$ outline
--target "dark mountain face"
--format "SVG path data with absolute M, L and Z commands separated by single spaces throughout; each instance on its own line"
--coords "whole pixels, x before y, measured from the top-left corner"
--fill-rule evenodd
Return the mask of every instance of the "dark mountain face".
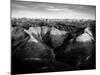
M 62 28 L 67 30 L 60 30 L 54 27 L 43 26 L 39 26 L 37 27 L 31 27 L 27 29 L 18 27 L 14 27 L 12 30 L 12 37 L 11 35 L 12 43 L 12 72 L 15 73 L 19 73 L 42 72 L 54 71 L 69 70 L 83 69 L 88 68 L 94 68 L 94 64 L 92 63 L 90 63 L 90 61 L 94 62 L 94 59 L 92 57 L 92 53 L 94 49 L 94 44 L 92 40 L 84 42 L 80 41 L 77 41 L 77 38 L 82 35 L 83 36 L 85 28 L 80 28 L 74 27 L 76 28 L 69 26 L 71 27 Z

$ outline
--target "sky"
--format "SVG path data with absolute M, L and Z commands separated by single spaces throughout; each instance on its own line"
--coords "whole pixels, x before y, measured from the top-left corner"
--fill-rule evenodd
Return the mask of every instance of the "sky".
M 28 1 L 12 0 L 11 5 L 11 16 L 13 17 L 20 18 L 24 17 L 31 18 L 45 18 L 56 19 L 54 18 L 59 19 L 91 19 L 95 20 L 96 18 L 96 6 L 84 5 L 66 4 L 50 3 L 40 2 Z

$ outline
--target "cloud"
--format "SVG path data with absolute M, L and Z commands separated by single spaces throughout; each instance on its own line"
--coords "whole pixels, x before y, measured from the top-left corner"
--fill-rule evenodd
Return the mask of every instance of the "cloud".
M 34 2 L 26 1 L 28 2 L 20 1 L 13 1 L 11 5 L 12 11 L 12 16 L 19 17 L 29 17 L 33 18 L 31 17 L 35 18 L 33 17 L 38 18 L 42 18 L 40 17 L 45 18 L 62 18 L 77 19 L 95 19 L 95 8 L 96 10 L 95 6 L 89 6 L 85 5 L 87 6 L 81 5 L 77 5 L 67 4 L 63 4 L 49 3 Z
M 46 10 L 50 11 L 63 11 L 63 9 L 53 8 L 50 8 Z

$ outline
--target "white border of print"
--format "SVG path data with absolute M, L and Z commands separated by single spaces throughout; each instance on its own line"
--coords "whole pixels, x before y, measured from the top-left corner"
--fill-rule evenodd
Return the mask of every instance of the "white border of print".
M 11 60 L 11 55 L 10 46 L 11 48 L 10 41 L 10 0 L 1 0 L 0 3 L 0 11 L 1 9 L 0 14 L 0 25 L 1 23 L 0 28 L 0 36 L 1 34 L 0 39 L 0 75 L 10 75 L 11 65 L 10 58 Z M 60 74 L 64 75 L 68 74 L 66 75 L 75 75 L 73 74 L 78 75 L 86 75 L 84 74 L 89 75 L 99 75 L 100 71 L 99 73 L 100 67 L 100 61 L 99 56 L 100 58 L 99 42 L 100 41 L 99 38 L 100 38 L 99 34 L 100 30 L 99 32 L 100 28 L 99 30 L 100 24 L 99 26 L 100 14 L 99 16 L 100 12 L 100 4 L 99 0 L 97 1 L 98 0 L 26 0 L 28 1 L 33 1 L 48 2 L 60 3 L 64 3 L 68 4 L 66 3 L 77 4 L 92 5 L 96 5 L 97 10 L 96 13 L 97 11 L 96 20 L 97 24 L 96 25 L 96 33 L 97 31 L 96 36 L 97 34 L 96 38 L 97 36 L 96 43 L 97 41 L 96 45 L 98 46 L 96 48 L 97 52 L 96 50 L 97 57 L 96 55 L 97 59 L 96 58 L 97 62 L 96 60 L 97 63 L 96 70 L 89 70 L 75 71 L 59 72 L 45 73 L 45 75 L 52 75 L 50 74 L 55 75 L 55 74 L 60 75 L 62 75 Z M 44 75 L 44 73 L 37 73 L 37 75 L 40 75 L 38 74 Z M 25 1 L 27 1 L 25 0 L 23 0 Z M 30 73 L 29 75 L 31 75 Z

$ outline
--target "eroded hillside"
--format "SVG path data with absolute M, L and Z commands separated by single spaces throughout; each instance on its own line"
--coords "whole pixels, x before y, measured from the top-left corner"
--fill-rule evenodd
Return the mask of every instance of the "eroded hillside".
M 82 21 L 73 21 L 61 20 L 57 21 L 55 20 L 51 20 L 45 19 L 47 20 L 41 19 L 43 20 L 35 19 L 29 19 L 23 18 L 15 19 L 16 18 L 12 19 L 11 32 L 11 40 L 12 44 L 11 49 L 12 47 L 12 62 L 13 72 L 16 73 L 24 73 L 25 71 L 28 72 L 42 72 L 60 70 L 71 70 L 87 68 L 87 66 L 88 64 L 90 68 L 94 68 L 94 64 L 89 62 L 93 61 L 94 63 L 94 59 L 93 58 L 88 60 L 89 57 L 92 56 L 92 50 L 94 53 L 94 42 L 89 42 L 85 43 L 81 42 L 77 42 L 76 38 L 81 35 L 85 32 L 86 27 L 90 27 L 90 29 L 93 35 L 94 40 L 93 41 L 95 40 L 95 21 L 87 20 L 89 21 L 80 20 Z M 84 62 L 86 63 L 81 63 Z

